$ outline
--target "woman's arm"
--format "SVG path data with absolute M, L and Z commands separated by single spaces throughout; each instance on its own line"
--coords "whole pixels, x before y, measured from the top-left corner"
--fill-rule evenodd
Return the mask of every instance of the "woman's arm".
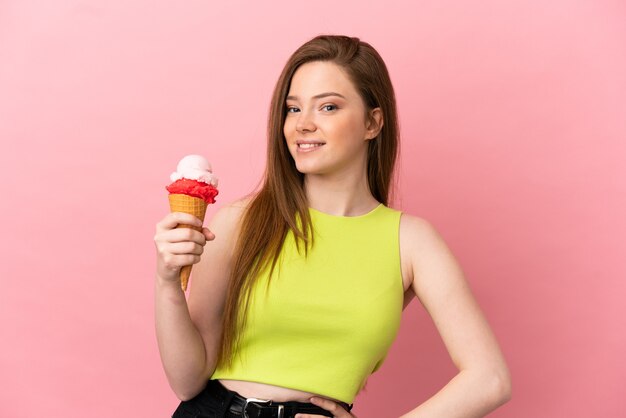
M 502 353 L 487 321 L 473 295 L 458 263 L 438 232 L 426 221 L 420 218 L 403 215 L 401 220 L 400 239 L 403 254 L 409 257 L 412 276 L 412 289 L 433 320 L 454 363 L 459 370 L 458 374 L 436 394 L 418 407 L 400 418 L 461 418 L 482 417 L 511 399 L 511 380 L 509 371 Z
M 230 269 L 231 258 L 237 231 L 237 225 L 241 208 L 232 205 L 220 209 L 211 220 L 209 227 L 215 238 L 205 244 L 200 261 L 193 265 L 193 276 L 187 301 L 178 281 L 166 276 L 169 270 L 163 266 L 168 246 L 167 241 L 174 241 L 172 226 L 161 223 L 155 238 L 159 252 L 155 285 L 155 320 L 157 340 L 162 363 L 171 388 L 179 399 L 187 400 L 193 397 L 203 389 L 216 366 L 217 349 L 221 332 L 221 315 L 224 305 Z M 187 230 L 179 233 L 199 234 L 198 231 Z M 193 244 L 188 241 L 189 252 Z

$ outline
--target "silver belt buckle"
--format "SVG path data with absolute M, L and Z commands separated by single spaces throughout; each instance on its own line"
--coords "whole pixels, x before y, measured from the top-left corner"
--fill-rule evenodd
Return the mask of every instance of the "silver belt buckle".
M 243 417 L 245 418 L 249 418 L 248 414 L 247 413 L 247 407 L 250 402 L 261 403 L 266 403 L 271 404 L 272 400 L 266 400 L 254 398 L 246 398 L 243 410 Z M 284 406 L 282 405 L 278 405 L 278 418 L 284 418 Z

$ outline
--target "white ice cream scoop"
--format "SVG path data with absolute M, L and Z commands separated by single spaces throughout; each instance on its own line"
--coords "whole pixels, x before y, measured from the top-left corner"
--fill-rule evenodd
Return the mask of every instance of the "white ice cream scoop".
M 212 169 L 207 159 L 200 155 L 195 155 L 191 154 L 184 157 L 180 160 L 177 166 L 177 171 L 170 175 L 170 180 L 173 182 L 183 178 L 191 180 L 195 180 L 210 184 L 217 188 L 218 182 L 218 178 L 212 174 Z

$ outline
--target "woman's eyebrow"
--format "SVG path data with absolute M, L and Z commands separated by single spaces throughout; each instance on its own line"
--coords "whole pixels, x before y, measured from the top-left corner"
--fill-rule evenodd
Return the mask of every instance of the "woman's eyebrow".
M 317 99 L 326 97 L 331 96 L 337 96 L 346 99 L 345 96 L 335 92 L 325 92 L 320 94 L 319 94 L 312 97 L 312 99 Z M 286 97 L 286 100 L 299 100 L 297 96 L 291 96 L 291 95 Z

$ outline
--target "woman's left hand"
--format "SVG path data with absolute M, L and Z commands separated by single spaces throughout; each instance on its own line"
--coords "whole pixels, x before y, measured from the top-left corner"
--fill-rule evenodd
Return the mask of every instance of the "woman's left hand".
M 347 411 L 338 403 L 325 398 L 315 397 L 310 398 L 310 402 L 322 408 L 327 410 L 332 413 L 334 418 L 357 418 L 356 416 Z M 316 418 L 318 417 L 325 418 L 323 415 L 309 414 L 297 413 L 294 418 Z

